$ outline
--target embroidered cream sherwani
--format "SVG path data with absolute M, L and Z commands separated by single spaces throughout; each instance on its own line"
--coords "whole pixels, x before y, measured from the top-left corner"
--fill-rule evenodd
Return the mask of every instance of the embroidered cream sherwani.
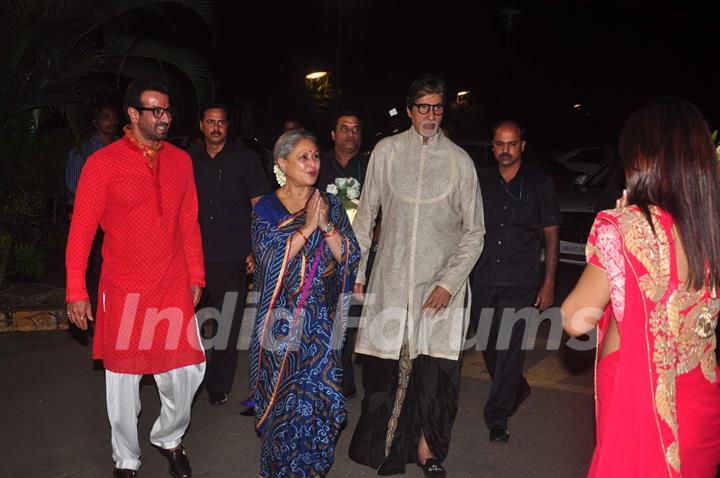
M 388 359 L 398 359 L 405 333 L 407 337 L 410 359 L 422 354 L 445 359 L 457 360 L 461 351 L 468 323 L 469 307 L 468 276 L 483 249 L 484 229 L 482 201 L 476 173 L 472 160 L 464 150 L 438 132 L 423 145 L 423 137 L 412 127 L 405 132 L 381 140 L 373 150 L 353 227 L 362 252 L 356 283 L 365 283 L 365 272 L 374 223 L 378 210 L 382 208 L 382 228 L 377 253 L 368 286 L 357 339 L 356 352 Z M 453 295 L 450 305 L 434 318 L 423 318 L 421 306 L 438 284 Z

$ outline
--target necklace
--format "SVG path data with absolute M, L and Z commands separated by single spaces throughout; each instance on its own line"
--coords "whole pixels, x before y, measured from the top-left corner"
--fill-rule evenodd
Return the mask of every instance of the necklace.
M 519 196 L 515 196 L 509 189 L 507 184 L 501 176 L 500 179 L 500 183 L 505 192 L 516 201 L 520 202 L 522 199 L 524 183 L 524 178 L 521 178 L 519 194 Z
M 302 211 L 306 208 L 307 202 L 309 198 L 312 193 L 307 195 L 304 199 L 298 199 L 291 197 L 289 193 L 283 188 L 281 188 L 276 191 L 276 195 L 287 211 L 291 214 L 296 214 Z

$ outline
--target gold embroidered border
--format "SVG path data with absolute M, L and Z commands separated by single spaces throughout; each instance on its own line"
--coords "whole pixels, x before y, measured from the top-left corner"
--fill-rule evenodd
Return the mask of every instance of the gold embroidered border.
M 388 428 L 386 437 L 385 456 L 389 456 L 392 445 L 407 391 L 412 367 L 412 360 L 410 360 L 408 343 L 404 342 L 401 348 L 399 360 L 398 383 L 393 409 L 388 424 Z
M 615 216 L 619 218 L 626 247 L 635 258 L 642 264 L 646 271 L 638 280 L 641 289 L 648 299 L 656 304 L 649 316 L 649 329 L 653 337 L 652 361 L 658 378 L 654 397 L 657 414 L 672 432 L 674 439 L 670 444 L 663 444 L 666 461 L 674 471 L 680 473 L 680 463 L 676 401 L 676 381 L 678 376 L 691 371 L 700 366 L 704 377 L 711 382 L 716 382 L 715 351 L 716 339 L 714 334 L 707 338 L 699 337 L 694 331 L 694 321 L 706 305 L 713 316 L 720 310 L 720 301 L 709 299 L 707 286 L 698 291 L 688 291 L 685 284 L 680 284 L 667 299 L 665 306 L 660 303 L 666 296 L 669 287 L 672 267 L 670 245 L 666 232 L 659 219 L 660 211 L 655 207 L 651 207 L 652 229 L 644 216 L 637 208 L 627 208 Z
M 652 228 L 640 210 L 633 208 L 624 209 L 620 219 L 620 224 L 626 246 L 629 251 L 642 265 L 646 272 L 639 277 L 639 286 L 647 298 L 655 304 L 649 315 L 648 326 L 653 337 L 652 360 L 657 378 L 654 394 L 656 414 L 666 423 L 673 435 L 673 442 L 665 444 L 660 435 L 666 461 L 673 470 L 679 473 L 680 467 L 676 405 L 676 348 L 680 320 L 678 311 L 672 307 L 674 292 L 668 303 L 668 308 L 658 304 L 666 295 L 670 281 L 671 269 L 671 259 L 667 235 L 659 220 L 657 207 L 650 207 Z

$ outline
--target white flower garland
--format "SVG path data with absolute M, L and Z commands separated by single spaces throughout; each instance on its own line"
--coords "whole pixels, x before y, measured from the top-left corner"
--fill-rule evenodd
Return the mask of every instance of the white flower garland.
M 282 170 L 281 170 L 277 164 L 273 165 L 273 169 L 276 179 L 277 182 L 281 187 L 285 185 L 287 180 L 286 176 Z

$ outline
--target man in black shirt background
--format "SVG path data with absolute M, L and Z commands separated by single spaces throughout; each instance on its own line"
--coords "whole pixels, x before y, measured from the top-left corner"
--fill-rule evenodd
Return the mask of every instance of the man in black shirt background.
M 512 323 L 514 312 L 527 307 L 536 307 L 541 311 L 553 305 L 559 245 L 558 232 L 561 217 L 552 179 L 530 165 L 523 164 L 521 156 L 526 144 L 523 131 L 516 121 L 506 120 L 495 125 L 492 148 L 499 167 L 480 176 L 486 228 L 485 247 L 472 275 L 472 319 L 477 321 L 483 308 L 494 309 L 487 348 L 483 353 L 488 371 L 493 381 L 484 411 L 484 416 L 492 442 L 507 442 L 509 438 L 507 422 L 530 393 L 530 386 L 522 375 L 524 356 L 522 345 L 526 324 L 524 318 Z M 545 252 L 545 270 L 543 282 L 538 291 L 541 251 L 544 242 Z M 509 326 L 512 326 L 508 348 L 503 342 Z M 503 313 L 507 308 L 512 312 L 503 321 Z M 479 330 L 488 330 L 486 325 Z
M 327 185 L 334 184 L 335 179 L 351 177 L 358 181 L 362 190 L 369 161 L 369 152 L 361 151 L 362 137 L 362 124 L 359 115 L 353 110 L 340 110 L 336 115 L 331 135 L 334 145 L 333 149 L 324 153 L 321 159 L 321 166 L 316 186 L 322 192 L 326 192 Z M 361 305 L 352 305 L 349 312 L 350 319 L 342 352 L 343 374 L 343 393 L 348 399 L 356 395 L 356 389 L 352 359 L 354 348 L 354 340 L 361 311 Z M 368 275 L 371 269 L 374 253 L 371 252 L 368 262 Z
M 238 140 L 228 138 L 229 125 L 227 108 L 221 104 L 210 104 L 201 109 L 200 126 L 205 141 L 190 148 L 189 152 L 192 158 L 199 205 L 199 222 L 201 230 L 206 276 L 206 286 L 198 309 L 209 307 L 222 312 L 213 315 L 218 321 L 217 333 L 214 337 L 205 376 L 205 385 L 211 404 L 225 404 L 232 386 L 238 359 L 238 343 L 247 290 L 247 274 L 254 270 L 250 238 L 250 218 L 251 210 L 261 196 L 271 191 L 257 154 Z
M 362 137 L 362 126 L 360 118 L 357 113 L 351 110 L 342 110 L 335 117 L 335 123 L 330 133 L 334 143 L 333 149 L 324 153 L 321 159 L 321 166 L 316 186 L 321 192 L 325 192 L 328 185 L 334 183 L 335 179 L 340 178 L 351 177 L 357 180 L 362 188 L 365 181 L 365 176 L 369 160 L 369 152 L 361 151 Z

